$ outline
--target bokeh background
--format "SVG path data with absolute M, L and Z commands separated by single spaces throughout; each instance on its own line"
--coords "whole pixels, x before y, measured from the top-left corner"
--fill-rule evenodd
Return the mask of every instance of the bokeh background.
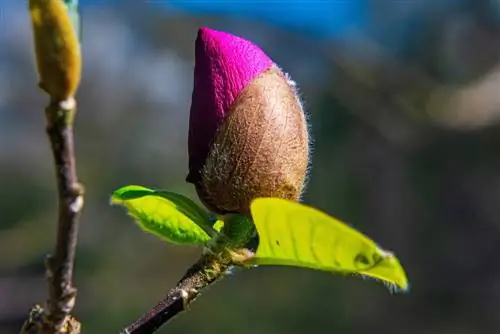
M 184 182 L 187 168 L 187 129 L 192 83 L 194 40 L 199 26 L 224 30 L 256 42 L 298 82 L 309 116 L 316 147 L 305 201 L 350 223 L 398 254 L 410 277 L 412 289 L 409 295 L 391 295 L 381 284 L 300 269 L 286 268 L 259 268 L 234 275 L 213 286 L 186 312 L 158 333 L 276 333 L 492 334 L 500 332 L 500 16 L 499 0 L 420 0 L 408 1 L 366 0 L 126 1 L 82 1 L 84 74 L 78 96 L 79 110 L 76 127 L 78 171 L 87 191 L 76 262 L 76 284 L 79 290 L 75 314 L 84 324 L 84 333 L 116 333 L 157 302 L 197 257 L 199 249 L 170 246 L 140 231 L 121 209 L 108 206 L 111 191 L 128 183 L 171 189 L 194 197 L 193 188 Z M 54 247 L 56 208 L 54 173 L 48 142 L 44 132 L 43 110 L 47 97 L 37 89 L 26 1 L 0 0 L 0 334 L 18 333 L 29 308 L 47 297 L 42 258 Z

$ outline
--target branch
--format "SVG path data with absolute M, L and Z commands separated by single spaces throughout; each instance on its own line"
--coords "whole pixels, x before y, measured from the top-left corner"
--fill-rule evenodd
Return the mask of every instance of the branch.
M 187 271 L 174 288 L 169 291 L 164 299 L 132 324 L 120 332 L 120 334 L 148 334 L 156 332 L 159 328 L 177 315 L 186 310 L 189 304 L 197 297 L 203 289 L 214 283 L 223 277 L 231 266 L 231 261 L 221 261 L 221 257 L 207 254 L 203 256 L 191 267 Z
M 78 14 L 76 1 L 48 0 L 28 0 L 32 26 L 38 73 L 40 78 L 40 88 L 48 94 L 50 99 L 45 111 L 47 125 L 46 131 L 50 141 L 55 166 L 58 195 L 58 224 L 56 245 L 53 255 L 49 255 L 46 260 L 46 276 L 48 283 L 49 294 L 46 311 L 37 305 L 32 308 L 29 318 L 22 328 L 21 333 L 66 334 L 80 334 L 80 324 L 69 315 L 75 304 L 76 290 L 72 283 L 74 262 L 77 239 L 79 215 L 83 207 L 83 186 L 79 184 L 76 171 L 73 128 L 76 111 L 76 102 L 73 97 L 79 85 L 81 69 L 81 53 L 76 28 Z
M 49 254 L 46 264 L 47 269 L 46 273 L 49 285 L 49 299 L 47 303 L 47 320 L 57 328 L 63 324 L 75 303 L 76 290 L 72 285 L 73 268 L 77 241 L 79 214 L 83 207 L 83 188 L 78 182 L 76 171 L 75 161 L 73 131 L 73 122 L 76 111 L 76 104 L 73 98 L 59 103 L 51 101 L 46 109 L 47 125 L 47 133 L 50 139 L 55 164 L 59 201 L 59 213 L 57 239 L 54 257 Z
M 30 318 L 24 327 L 22 333 L 58 333 L 63 332 L 68 333 L 68 326 L 73 328 L 69 333 L 79 333 L 80 329 L 75 320 L 68 317 L 75 303 L 76 291 L 72 284 L 74 260 L 77 240 L 79 215 L 83 207 L 83 187 L 78 183 L 75 162 L 73 131 L 73 123 L 77 105 L 72 97 L 64 101 L 51 101 L 46 109 L 47 133 L 50 140 L 55 165 L 58 194 L 59 210 L 57 238 L 54 255 L 48 255 L 46 262 L 46 276 L 48 281 L 49 295 L 47 302 L 47 310 L 42 310 L 39 306 L 35 306 L 31 312 Z M 36 323 L 29 324 L 30 319 Z

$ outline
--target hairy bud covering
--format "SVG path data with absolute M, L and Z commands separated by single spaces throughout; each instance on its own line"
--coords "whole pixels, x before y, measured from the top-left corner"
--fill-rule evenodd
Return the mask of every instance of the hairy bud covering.
M 306 119 L 294 85 L 284 73 L 256 46 L 250 42 L 235 36 L 209 30 L 198 35 L 195 74 L 195 83 L 191 112 L 189 146 L 190 170 L 187 181 L 194 183 L 201 200 L 212 210 L 219 213 L 235 212 L 248 213 L 251 201 L 258 197 L 277 197 L 294 200 L 298 200 L 304 187 L 309 157 L 309 142 Z M 203 57 L 206 54 L 217 59 L 210 59 L 211 65 L 206 73 L 200 73 L 199 62 L 206 61 Z M 195 100 L 200 94 L 196 90 L 203 86 L 205 97 L 201 100 Z M 230 64 L 225 67 L 219 64 Z

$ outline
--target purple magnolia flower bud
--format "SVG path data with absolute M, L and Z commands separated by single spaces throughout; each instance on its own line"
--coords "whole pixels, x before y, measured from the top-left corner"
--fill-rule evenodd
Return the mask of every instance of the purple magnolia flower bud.
M 287 77 L 259 47 L 249 41 L 230 34 L 201 27 L 196 41 L 195 56 L 194 84 L 190 114 L 189 141 L 189 173 L 186 181 L 194 184 L 201 200 L 212 210 L 219 213 L 234 212 L 247 213 L 251 199 L 258 197 L 278 197 L 298 200 L 304 186 L 309 156 L 307 125 L 304 113 L 294 85 Z

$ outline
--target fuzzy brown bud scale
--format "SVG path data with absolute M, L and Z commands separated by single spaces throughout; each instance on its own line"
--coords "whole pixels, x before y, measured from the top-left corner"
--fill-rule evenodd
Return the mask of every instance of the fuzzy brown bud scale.
M 219 213 L 235 212 L 248 213 L 251 201 L 258 197 L 276 197 L 293 200 L 299 200 L 303 189 L 307 172 L 309 157 L 309 139 L 306 119 L 295 89 L 286 76 L 278 67 L 274 66 L 258 75 L 239 95 L 218 130 L 201 173 L 201 182 L 196 184 L 197 191 L 202 201 L 212 210 Z

